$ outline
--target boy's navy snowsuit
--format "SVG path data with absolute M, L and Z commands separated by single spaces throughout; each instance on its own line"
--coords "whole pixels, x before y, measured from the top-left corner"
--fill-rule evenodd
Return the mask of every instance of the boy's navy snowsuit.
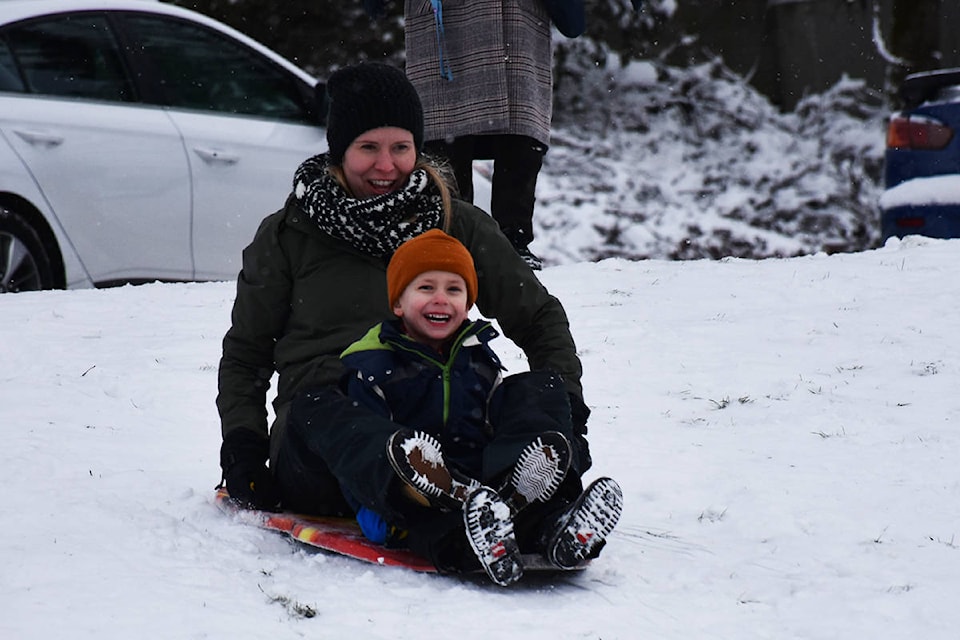
M 436 437 L 441 444 L 445 460 L 470 476 L 479 479 L 490 476 L 484 470 L 484 448 L 491 440 L 492 432 L 487 422 L 487 404 L 501 380 L 502 365 L 488 343 L 499 334 L 489 322 L 465 322 L 454 335 L 443 355 L 403 334 L 397 321 L 377 325 L 342 354 L 341 359 L 349 372 L 345 385 L 347 394 L 396 424 L 425 431 Z
M 402 334 L 400 320 L 378 324 L 343 353 L 342 360 L 348 371 L 341 386 L 356 401 L 354 414 L 329 398 L 329 390 L 302 394 L 293 404 L 290 424 L 305 441 L 304 445 L 321 456 L 355 506 L 361 505 L 407 533 L 406 542 L 410 548 L 428 557 L 441 569 L 470 569 L 476 562 L 462 533 L 462 515 L 417 506 L 397 493 L 401 482 L 386 457 L 386 442 L 393 431 L 384 432 L 384 424 L 426 431 L 439 439 L 447 464 L 491 487 L 498 488 L 524 448 L 544 431 L 558 431 L 573 441 L 569 401 L 561 376 L 548 372 L 526 372 L 501 379 L 502 364 L 488 343 L 499 334 L 488 321 L 464 322 L 442 355 Z M 514 523 L 522 551 L 537 551 L 539 524 L 546 514 L 556 512 L 578 496 L 582 488 L 575 462 L 557 496 L 547 504 L 528 507 Z M 369 420 L 369 410 L 391 421 Z M 321 424 L 340 424 L 338 429 L 322 429 Z M 332 409 L 351 415 L 330 416 Z M 317 416 L 316 428 L 311 428 L 311 416 Z

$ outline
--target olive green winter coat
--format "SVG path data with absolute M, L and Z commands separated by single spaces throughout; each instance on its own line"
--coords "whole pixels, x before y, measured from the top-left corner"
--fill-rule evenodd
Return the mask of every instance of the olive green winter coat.
M 300 390 L 338 383 L 343 370 L 339 355 L 376 323 L 393 317 L 387 302 L 385 261 L 359 253 L 348 244 L 324 233 L 289 199 L 286 207 L 264 219 L 251 244 L 244 250 L 231 326 L 224 339 L 217 400 L 223 435 L 241 427 L 268 436 L 266 400 L 272 374 L 279 372 L 275 409 L 276 419 L 271 432 L 271 460 L 275 458 L 290 401 Z M 475 260 L 479 283 L 478 311 L 486 318 L 496 319 L 504 334 L 524 350 L 532 370 L 551 370 L 561 373 L 571 391 L 580 397 L 581 368 L 564 309 L 516 254 L 491 217 L 471 205 L 455 200 L 450 233 L 467 247 Z

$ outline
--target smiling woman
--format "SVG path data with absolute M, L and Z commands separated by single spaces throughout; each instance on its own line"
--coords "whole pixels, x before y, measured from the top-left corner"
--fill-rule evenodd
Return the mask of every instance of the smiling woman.
M 342 167 L 344 179 L 353 196 L 361 199 L 389 193 L 396 190 L 402 186 L 401 182 L 413 171 L 417 156 L 412 134 L 407 130 L 395 127 L 382 127 L 365 132 L 355 139 L 345 153 Z

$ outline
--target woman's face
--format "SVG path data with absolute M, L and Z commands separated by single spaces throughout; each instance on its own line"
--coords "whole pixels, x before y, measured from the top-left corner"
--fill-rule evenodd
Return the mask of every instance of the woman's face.
M 404 129 L 393 127 L 381 127 L 364 132 L 355 138 L 344 154 L 342 167 L 348 187 L 355 198 L 364 199 L 394 191 L 404 186 L 416 163 L 417 155 L 412 133 Z

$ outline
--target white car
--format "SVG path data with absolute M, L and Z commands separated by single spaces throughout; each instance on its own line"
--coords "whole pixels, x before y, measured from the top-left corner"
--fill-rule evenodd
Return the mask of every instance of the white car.
M 194 12 L 150 0 L 3 0 L 0 4 L 0 292 L 60 288 L 80 288 L 133 282 L 235 279 L 240 269 L 242 249 L 252 238 L 261 219 L 282 206 L 291 188 L 294 169 L 306 158 L 326 150 L 322 84 L 284 58 L 229 27 Z

